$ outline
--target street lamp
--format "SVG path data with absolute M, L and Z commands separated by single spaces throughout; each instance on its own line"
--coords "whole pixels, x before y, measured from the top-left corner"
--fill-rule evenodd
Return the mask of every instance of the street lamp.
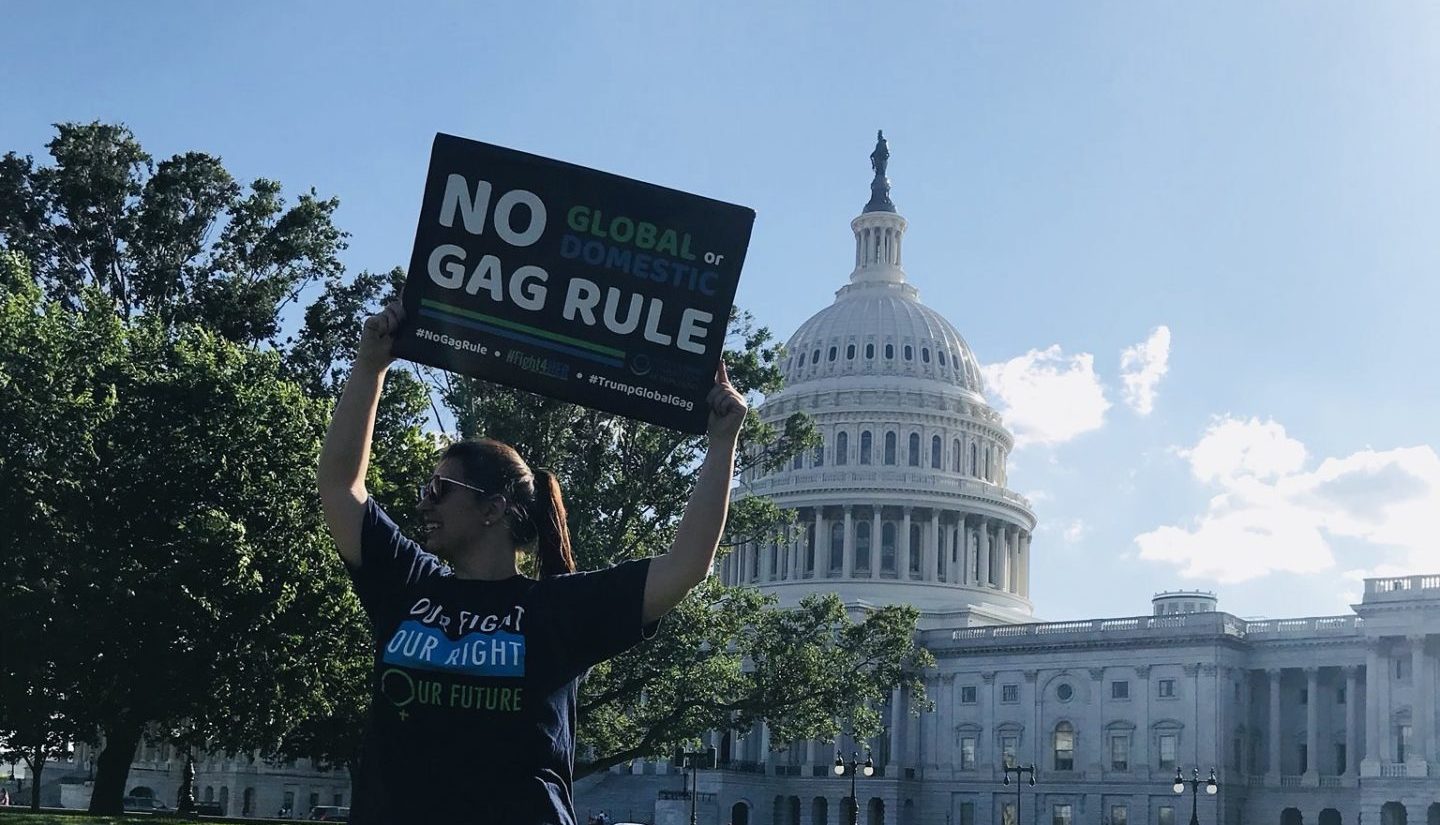
M 862 765 L 859 761 L 859 752 L 855 751 L 848 766 L 851 779 L 849 801 L 849 825 L 857 825 L 859 809 L 858 800 L 856 796 L 856 781 L 857 775 L 861 770 L 866 777 L 874 776 L 874 763 L 867 748 L 866 760 Z M 841 755 L 837 753 L 834 765 L 834 772 L 836 776 L 842 776 L 846 774 L 847 766 Z
M 699 767 L 714 768 L 717 760 L 717 748 L 711 747 L 706 749 L 697 751 L 677 750 L 674 759 L 674 765 L 681 768 L 690 767 L 690 775 L 691 825 L 697 825 L 697 772 Z
M 1011 773 L 1016 774 L 1016 820 L 1015 825 L 1021 825 L 1021 786 L 1020 779 L 1024 774 L 1029 774 L 1028 784 L 1032 787 L 1036 786 L 1035 773 L 1036 769 L 1034 764 L 1027 766 L 1014 766 L 1006 765 L 1002 766 L 1004 773 L 1003 785 L 1009 786 Z
M 1187 781 L 1183 777 L 1181 768 L 1177 766 L 1173 789 L 1176 794 L 1183 794 L 1188 783 L 1192 793 L 1192 814 L 1189 825 L 1198 825 L 1197 805 L 1199 788 L 1201 783 L 1197 767 L 1193 769 L 1193 778 Z M 1207 795 L 1214 795 L 1218 793 L 1218 785 L 1213 766 L 1206 784 Z

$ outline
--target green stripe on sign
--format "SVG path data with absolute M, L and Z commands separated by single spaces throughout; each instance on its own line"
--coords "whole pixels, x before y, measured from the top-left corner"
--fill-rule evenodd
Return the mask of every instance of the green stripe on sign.
M 429 308 L 480 321 L 546 339 L 568 344 L 615 357 L 624 358 L 626 354 L 623 350 L 608 347 L 500 318 L 450 305 L 430 299 L 421 299 L 421 305 Z

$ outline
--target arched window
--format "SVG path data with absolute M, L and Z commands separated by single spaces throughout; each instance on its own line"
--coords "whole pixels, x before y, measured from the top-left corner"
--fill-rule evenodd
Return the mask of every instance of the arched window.
M 823 442 L 815 447 L 812 454 L 812 467 L 820 467 L 824 466 L 824 447 Z
M 941 469 L 943 465 L 942 460 L 942 452 L 943 448 L 941 438 L 937 435 L 932 436 L 931 451 L 931 467 L 934 469 Z
M 865 350 L 865 359 L 873 359 L 875 351 L 873 343 L 867 343 Z
M 907 344 L 903 348 L 903 357 L 905 361 L 913 361 L 913 350 L 912 346 Z
M 816 348 L 813 352 L 811 362 L 812 365 L 817 364 L 820 358 L 820 349 Z
M 856 348 L 854 344 L 847 344 L 846 353 L 846 360 L 854 360 L 856 353 Z
M 884 464 L 889 465 L 896 465 L 897 435 L 893 432 L 888 432 L 885 434 L 884 451 Z
M 868 430 L 861 433 L 859 464 L 868 465 L 872 463 L 871 459 L 872 449 L 872 433 Z
M 970 446 L 970 451 L 969 474 L 972 476 L 978 476 L 977 445 L 973 443 Z
M 855 535 L 855 548 L 854 571 L 855 575 L 863 575 L 868 576 L 870 572 L 871 526 L 870 521 L 858 521 L 854 523 Z
M 947 363 L 946 354 L 944 350 L 937 350 L 938 359 L 940 366 L 944 367 Z
M 830 346 L 828 352 L 827 357 L 827 361 L 834 362 L 837 358 L 838 348 L 835 346 Z
M 829 566 L 830 574 L 835 575 L 842 571 L 843 567 L 844 545 L 844 523 L 838 521 L 830 524 Z
M 920 437 L 916 432 L 909 435 L 908 444 L 908 462 L 910 466 L 920 466 Z
M 953 472 L 960 473 L 963 471 L 963 453 L 961 443 L 959 439 L 952 440 L 952 452 L 953 456 L 952 460 Z
M 885 359 L 894 359 L 894 348 L 893 344 L 887 343 L 885 346 Z
M 795 454 L 792 461 L 792 470 L 798 470 L 803 468 L 803 451 Z
M 896 571 L 896 550 L 897 532 L 896 525 L 892 522 L 886 522 L 882 524 L 881 539 L 881 575 L 889 574 L 893 575 Z
M 922 547 L 921 526 L 913 522 L 910 527 L 909 546 L 909 557 L 908 562 L 910 574 L 917 577 L 921 572 L 922 563 L 921 558 Z
M 836 454 L 835 452 L 836 465 L 844 465 L 848 464 L 848 433 L 842 431 L 836 435 Z
M 930 363 L 931 359 L 930 351 L 928 347 L 923 347 L 921 350 L 921 359 L 923 363 L 928 364 Z
M 817 537 L 816 526 L 813 522 L 807 525 L 804 542 L 804 556 L 802 570 L 802 574 L 806 576 L 813 576 L 816 566 L 816 541 Z
M 1062 721 L 1056 725 L 1054 733 L 1054 770 L 1073 770 L 1074 764 L 1074 731 L 1072 725 L 1068 722 Z

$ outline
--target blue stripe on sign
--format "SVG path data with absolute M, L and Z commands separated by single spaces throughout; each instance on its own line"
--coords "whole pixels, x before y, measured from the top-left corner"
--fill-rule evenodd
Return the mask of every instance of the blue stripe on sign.
M 524 675 L 525 641 L 523 635 L 502 631 L 491 633 L 470 633 L 455 642 L 438 629 L 410 620 L 402 624 L 386 644 L 383 662 L 393 665 L 477 676 L 506 676 L 519 677 Z
M 482 331 L 505 338 L 518 341 L 615 367 L 623 367 L 623 361 L 603 356 L 565 345 L 544 340 L 539 338 L 429 309 L 422 308 L 419 314 L 423 317 L 428 317 L 449 323 Z

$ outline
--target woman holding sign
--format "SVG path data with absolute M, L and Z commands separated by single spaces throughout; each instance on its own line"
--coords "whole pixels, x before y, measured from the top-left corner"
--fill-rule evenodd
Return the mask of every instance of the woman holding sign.
M 403 535 L 367 492 L 365 482 L 377 406 L 403 311 L 397 302 L 366 321 L 357 355 L 320 454 L 318 483 L 327 522 L 377 638 L 372 705 L 353 793 L 352 823 L 575 823 L 571 793 L 578 680 L 593 666 L 654 635 L 660 619 L 708 574 L 725 523 L 738 434 L 748 408 L 721 365 L 709 397 L 708 452 L 672 545 L 663 556 L 626 562 L 601 571 L 575 573 L 561 491 L 553 473 L 531 468 L 511 446 L 490 440 L 451 444 L 418 495 L 427 530 L 425 548 Z M 517 554 L 536 552 L 540 579 L 520 575 Z

